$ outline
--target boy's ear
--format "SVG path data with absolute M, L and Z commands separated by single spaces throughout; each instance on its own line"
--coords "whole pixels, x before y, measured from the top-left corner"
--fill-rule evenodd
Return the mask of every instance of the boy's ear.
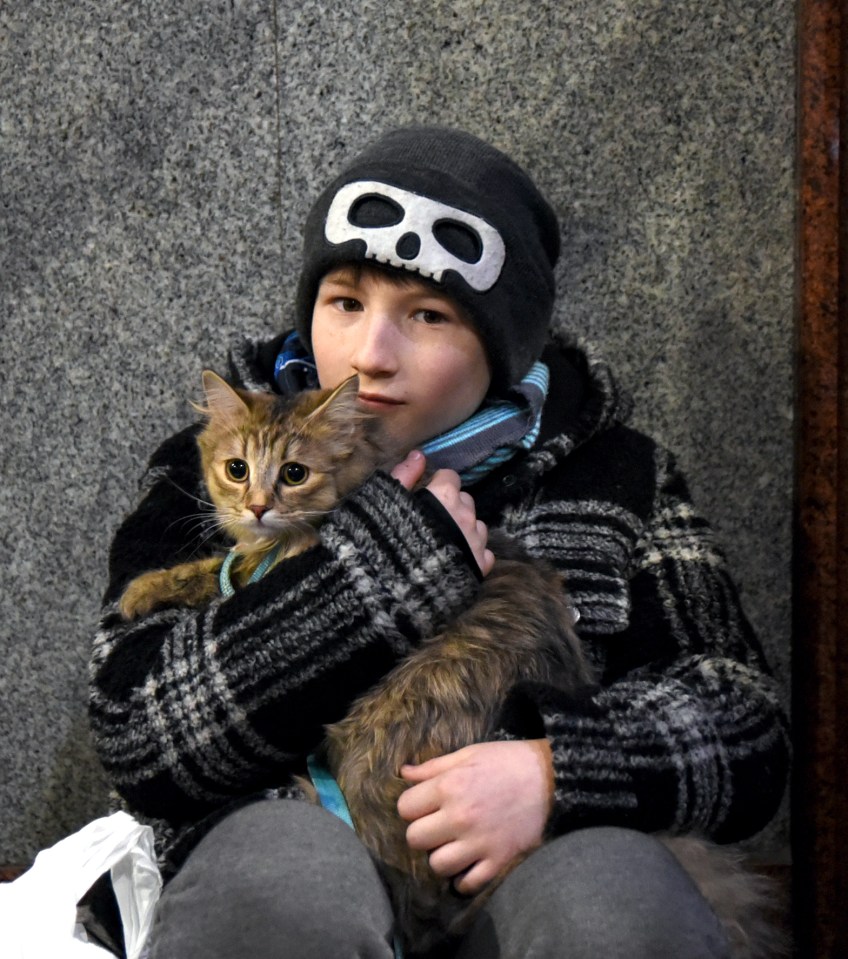
M 199 412 L 208 417 L 214 416 L 223 417 L 243 416 L 249 409 L 248 405 L 239 393 L 217 374 L 210 370 L 203 370 L 202 381 L 207 406 L 202 406 L 192 403 L 193 407 Z

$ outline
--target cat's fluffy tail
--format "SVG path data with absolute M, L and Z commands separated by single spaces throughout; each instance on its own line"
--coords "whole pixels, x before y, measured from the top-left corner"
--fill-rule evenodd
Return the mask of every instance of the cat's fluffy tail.
M 788 938 L 775 920 L 775 915 L 780 904 L 780 897 L 772 880 L 766 877 L 752 872 L 743 865 L 743 856 L 739 852 L 691 837 L 660 837 L 694 881 L 721 921 L 730 942 L 732 959 L 778 959 L 789 954 Z

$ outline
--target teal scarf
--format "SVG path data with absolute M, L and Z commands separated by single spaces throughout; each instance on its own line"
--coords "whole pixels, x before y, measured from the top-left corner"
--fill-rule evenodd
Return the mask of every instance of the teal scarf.
M 471 485 L 508 460 L 520 449 L 530 449 L 538 438 L 543 407 L 549 385 L 549 371 L 546 365 L 537 361 L 520 383 L 509 390 L 512 399 L 492 400 L 486 402 L 478 412 L 456 427 L 426 442 L 421 447 L 430 467 L 454 469 L 458 472 L 464 485 Z

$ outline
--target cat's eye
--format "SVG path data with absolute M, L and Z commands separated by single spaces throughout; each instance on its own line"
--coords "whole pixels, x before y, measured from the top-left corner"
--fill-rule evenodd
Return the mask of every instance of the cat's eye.
M 231 459 L 226 462 L 225 467 L 227 476 L 232 480 L 239 483 L 243 482 L 248 478 L 249 472 L 248 464 L 243 459 Z
M 308 468 L 297 462 L 291 462 L 283 465 L 281 472 L 281 478 L 288 486 L 296 486 L 301 485 L 307 478 L 309 474 Z

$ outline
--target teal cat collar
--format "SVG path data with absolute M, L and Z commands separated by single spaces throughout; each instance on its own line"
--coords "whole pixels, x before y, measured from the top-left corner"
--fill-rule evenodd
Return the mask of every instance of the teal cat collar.
M 223 598 L 230 598 L 235 592 L 231 579 L 230 570 L 233 563 L 240 554 L 234 548 L 226 555 L 219 574 L 219 587 Z M 277 546 L 267 554 L 251 576 L 247 583 L 254 583 L 263 577 L 276 559 L 281 548 Z
M 355 829 L 352 818 L 343 793 L 337 782 L 326 767 L 320 762 L 315 754 L 310 754 L 307 758 L 307 767 L 309 775 L 315 788 L 321 805 L 352 828 Z

